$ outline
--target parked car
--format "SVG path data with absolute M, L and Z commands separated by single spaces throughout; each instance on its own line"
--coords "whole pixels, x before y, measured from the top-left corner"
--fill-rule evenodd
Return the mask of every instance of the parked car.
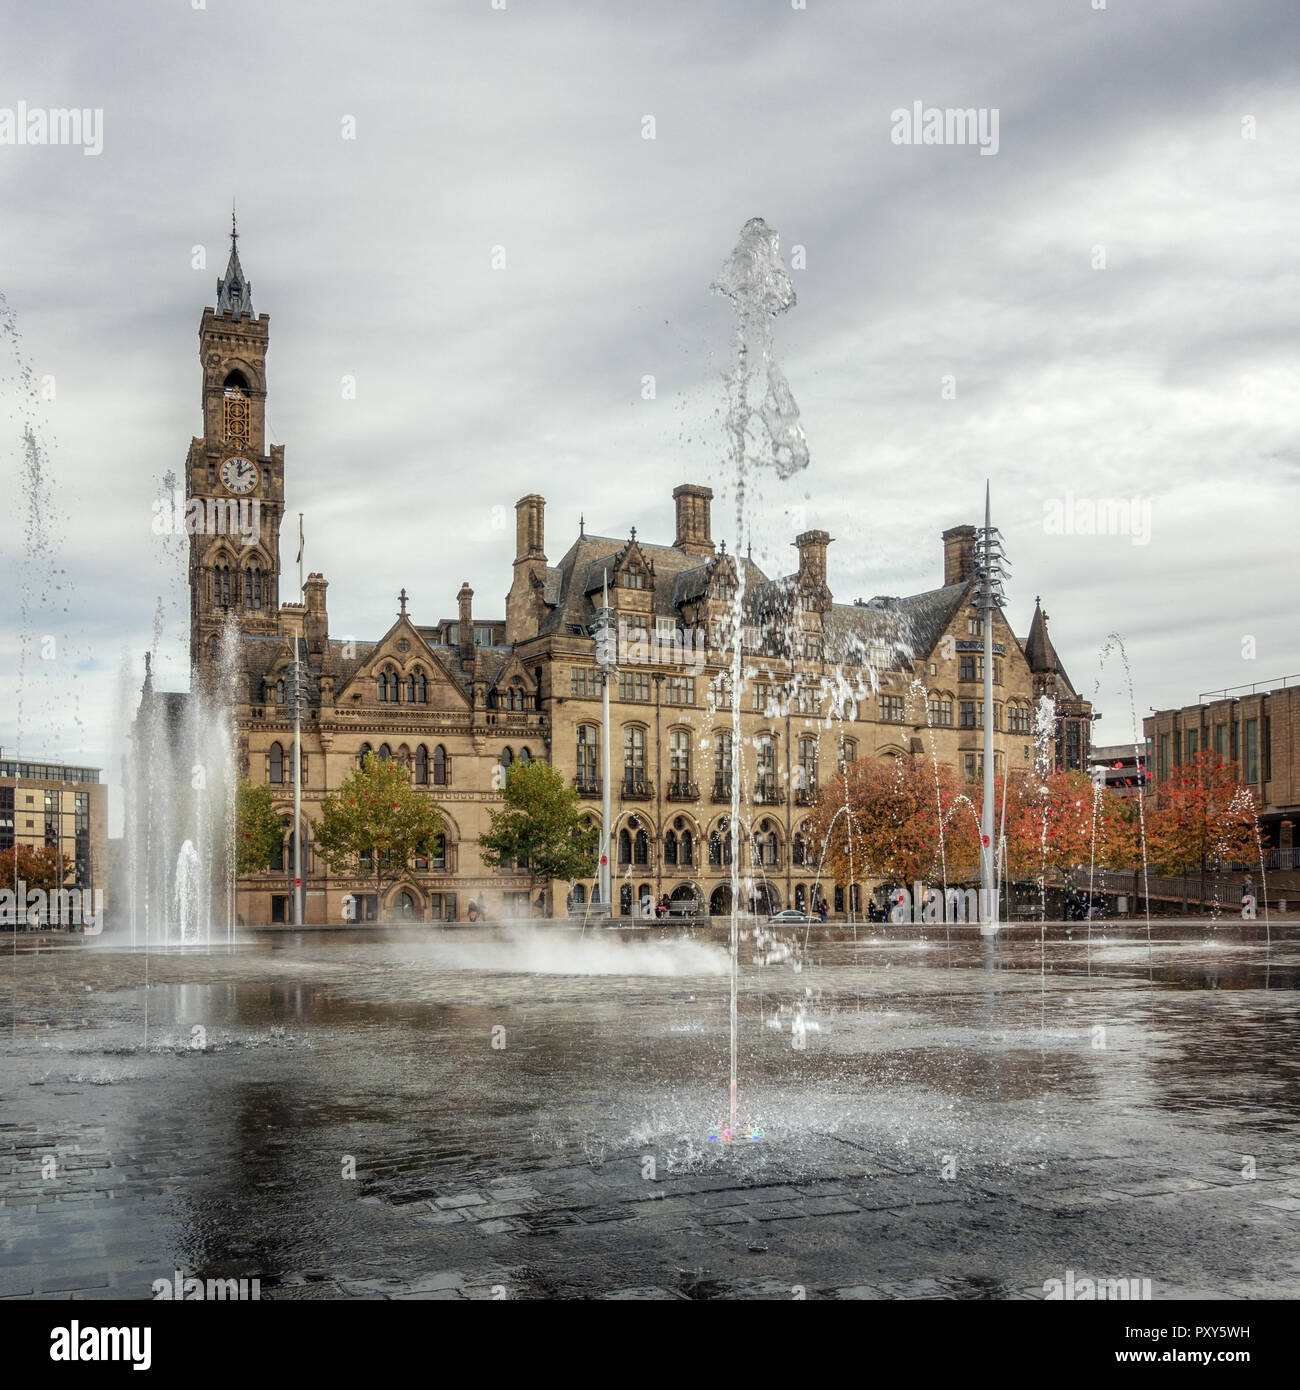
M 784 924 L 804 925 L 814 923 L 820 923 L 820 917 L 815 915 L 809 915 L 797 909 L 785 909 L 770 915 L 767 919 L 767 923 L 775 925 Z

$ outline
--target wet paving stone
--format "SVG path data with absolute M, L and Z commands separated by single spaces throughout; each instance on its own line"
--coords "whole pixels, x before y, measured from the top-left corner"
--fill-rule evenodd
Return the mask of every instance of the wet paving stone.
M 534 974 L 500 942 L 443 939 L 432 933 L 321 933 L 311 942 L 252 940 L 227 954 L 151 956 L 147 988 L 143 956 L 101 945 L 6 959 L 0 998 L 0 1298 L 151 1297 L 154 1279 L 260 1277 L 265 1299 L 527 1299 L 1032 1298 L 1067 1270 L 1151 1279 L 1157 1298 L 1210 1289 L 1235 1299 L 1300 1295 L 1294 1237 L 1300 1217 L 1300 1069 L 1294 1063 L 1300 948 L 1295 928 L 1275 930 L 1273 946 L 1200 927 L 1145 935 L 1131 925 L 1072 939 L 999 941 L 873 938 L 815 946 L 798 973 L 788 964 L 742 970 L 740 1096 L 745 1115 L 764 1131 L 759 1142 L 717 1142 L 727 1111 L 726 977 L 698 969 L 639 974 L 633 945 L 626 975 Z M 789 1022 L 796 1004 L 816 1026 L 796 1049 Z M 186 1045 L 195 1025 L 207 1030 L 204 1051 Z

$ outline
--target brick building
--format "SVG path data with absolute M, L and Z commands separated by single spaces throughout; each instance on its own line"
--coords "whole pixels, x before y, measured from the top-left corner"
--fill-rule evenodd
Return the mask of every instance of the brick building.
M 1238 764 L 1242 781 L 1252 789 L 1259 812 L 1263 841 L 1275 868 L 1296 869 L 1295 827 L 1300 818 L 1300 677 L 1287 677 L 1296 683 L 1260 691 L 1256 685 L 1205 693 L 1197 704 L 1156 712 L 1143 720 L 1148 753 L 1157 783 L 1168 778 L 1174 770 L 1204 750 L 1213 749 L 1220 757 Z

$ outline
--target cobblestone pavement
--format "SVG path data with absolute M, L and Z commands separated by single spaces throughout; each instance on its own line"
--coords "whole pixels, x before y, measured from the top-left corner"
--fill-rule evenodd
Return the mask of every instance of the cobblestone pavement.
M 1300 1056 L 1295 1050 L 1300 929 L 1276 929 L 1271 947 L 1240 929 L 1162 928 L 1151 946 L 1133 926 L 1064 939 L 946 940 L 942 931 L 816 947 L 802 962 L 743 968 L 740 1113 L 757 1140 L 714 1139 L 727 1108 L 727 993 L 722 958 L 708 946 L 568 940 L 554 963 L 541 947 L 406 932 L 264 936 L 220 954 L 146 955 L 79 940 L 40 950 L 0 941 L 0 1298 L 151 1298 L 155 1279 L 257 1279 L 262 1299 L 685 1298 L 1042 1298 L 1049 1278 L 1150 1278 L 1153 1297 L 1293 1298 L 1300 1294 Z

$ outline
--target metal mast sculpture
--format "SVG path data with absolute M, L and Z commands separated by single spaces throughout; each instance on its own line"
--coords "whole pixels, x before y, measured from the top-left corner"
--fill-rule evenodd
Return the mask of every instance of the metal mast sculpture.
M 983 648 L 983 804 L 981 827 L 981 932 L 987 934 L 995 933 L 1000 915 L 996 874 L 994 800 L 996 768 L 993 737 L 993 615 L 1005 606 L 1004 579 L 1009 570 L 1002 547 L 1001 535 L 991 524 L 990 492 L 987 480 L 984 525 L 977 533 L 975 552 L 975 585 L 971 604 L 979 611 L 982 622 Z
M 602 674 L 602 717 L 601 760 L 602 818 L 600 843 L 599 888 L 603 912 L 612 916 L 611 885 L 611 818 L 610 681 L 617 673 L 617 635 L 609 605 L 607 571 L 604 578 L 602 601 L 594 628 L 597 664 Z

